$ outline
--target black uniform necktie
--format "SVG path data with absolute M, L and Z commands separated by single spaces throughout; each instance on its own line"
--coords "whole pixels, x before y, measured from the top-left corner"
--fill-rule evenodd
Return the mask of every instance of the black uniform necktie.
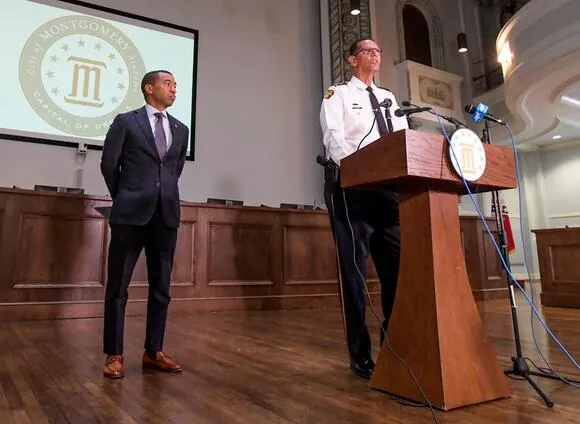
M 366 89 L 369 93 L 371 104 L 376 117 L 380 135 L 383 136 L 389 132 L 384 118 L 380 108 L 378 100 L 373 92 L 372 87 L 368 86 Z

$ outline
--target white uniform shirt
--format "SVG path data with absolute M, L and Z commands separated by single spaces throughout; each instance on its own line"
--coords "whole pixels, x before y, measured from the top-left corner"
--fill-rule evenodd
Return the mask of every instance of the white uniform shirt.
M 172 133 L 170 127 L 170 125 L 166 111 L 160 111 L 147 103 L 145 106 L 149 120 L 152 130 L 153 135 L 155 135 L 155 131 L 156 123 L 158 118 L 154 114 L 161 112 L 163 121 L 162 120 L 162 125 L 165 133 L 167 145 L 167 151 L 170 148 L 172 140 Z
M 360 142 L 364 139 L 360 147 L 361 148 L 380 138 L 378 124 L 371 104 L 367 85 L 353 75 L 349 82 L 331 86 L 324 97 L 321 108 L 320 119 L 323 135 L 323 141 L 326 152 L 326 158 L 332 159 L 336 164 L 340 164 L 341 159 L 355 152 Z M 393 131 L 409 128 L 406 117 L 395 117 L 394 112 L 399 107 L 392 92 L 372 83 L 371 86 L 379 104 L 388 97 L 392 102 L 390 109 L 390 114 L 392 118 Z M 385 109 L 381 106 L 381 112 L 386 124 Z

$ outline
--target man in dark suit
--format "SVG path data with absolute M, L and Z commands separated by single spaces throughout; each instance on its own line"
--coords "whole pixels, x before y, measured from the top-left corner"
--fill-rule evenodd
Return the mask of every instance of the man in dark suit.
M 179 372 L 183 369 L 162 351 L 168 307 L 170 300 L 170 282 L 178 228 L 180 220 L 180 201 L 178 180 L 182 172 L 187 152 L 189 131 L 186 126 L 167 113 L 166 109 L 174 103 L 176 95 L 176 83 L 171 72 L 161 70 L 147 73 L 143 78 L 141 86 L 146 105 L 140 109 L 117 115 L 106 136 L 101 162 L 101 171 L 113 201 L 109 221 L 111 236 L 108 257 L 108 278 L 105 297 L 103 348 L 107 356 L 103 372 L 107 378 L 120 378 L 124 376 L 123 344 L 125 309 L 128 297 L 128 288 L 135 265 L 141 252 L 145 248 L 149 288 L 147 308 L 145 350 L 142 360 L 143 367 L 169 372 Z

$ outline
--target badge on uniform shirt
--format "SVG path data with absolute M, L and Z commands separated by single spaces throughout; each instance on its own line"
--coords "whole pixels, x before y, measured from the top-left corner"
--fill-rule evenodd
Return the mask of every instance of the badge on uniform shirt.
M 333 96 L 334 92 L 334 90 L 330 89 L 328 89 L 326 94 L 324 95 L 324 99 L 328 99 Z

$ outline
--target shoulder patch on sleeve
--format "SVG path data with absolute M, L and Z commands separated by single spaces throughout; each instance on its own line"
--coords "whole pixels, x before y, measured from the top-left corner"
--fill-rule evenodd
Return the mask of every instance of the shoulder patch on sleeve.
M 329 88 L 324 96 L 324 99 L 328 100 L 330 98 L 334 95 L 335 91 L 334 90 Z

